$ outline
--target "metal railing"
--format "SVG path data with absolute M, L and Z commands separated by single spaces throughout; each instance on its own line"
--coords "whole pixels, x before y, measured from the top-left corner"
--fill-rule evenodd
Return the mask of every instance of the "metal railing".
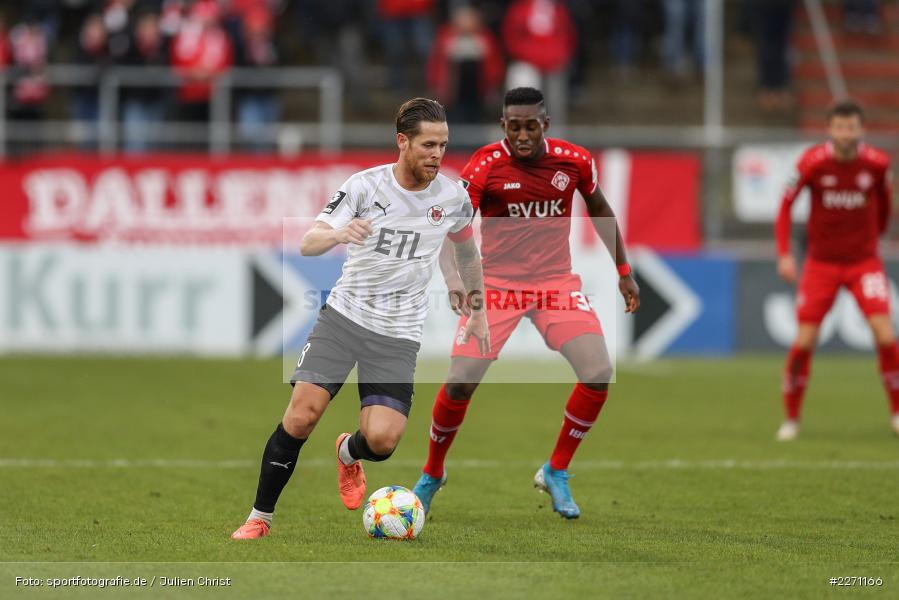
M 319 120 L 291 123 L 312 138 L 324 152 L 337 152 L 341 149 L 343 120 L 342 109 L 344 81 L 339 72 L 332 68 L 304 67 L 280 67 L 276 68 L 233 68 L 213 81 L 208 123 L 166 121 L 156 124 L 145 132 L 149 142 L 196 143 L 198 139 L 205 139 L 212 153 L 228 153 L 232 148 L 234 122 L 231 117 L 234 90 L 251 89 L 302 90 L 318 89 Z M 186 80 L 168 67 L 113 67 L 102 69 L 90 66 L 57 64 L 46 67 L 42 73 L 49 86 L 70 88 L 97 87 L 99 112 L 97 121 L 71 120 L 12 121 L 7 119 L 6 93 L 0 93 L 0 156 L 5 155 L 9 141 L 33 141 L 95 143 L 102 153 L 113 153 L 119 151 L 122 125 L 119 110 L 122 88 L 175 88 L 184 84 Z M 280 123 L 260 129 L 261 141 L 276 143 Z M 0 70 L 0 90 L 5 91 L 10 84 L 8 74 Z
M 819 55 L 823 64 L 830 92 L 834 100 L 842 100 L 848 98 L 848 89 L 842 71 L 826 16 L 820 0 L 804 0 L 804 5 L 808 14 Z

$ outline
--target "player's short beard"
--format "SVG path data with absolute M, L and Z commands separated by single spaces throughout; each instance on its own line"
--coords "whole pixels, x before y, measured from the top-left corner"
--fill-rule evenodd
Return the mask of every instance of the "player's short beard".
M 428 182 L 432 181 L 436 178 L 438 171 L 439 173 L 439 168 L 434 172 L 432 177 L 431 172 L 424 166 L 422 166 L 421 169 L 422 180 L 428 181 Z
M 433 178 L 430 173 L 426 168 L 424 164 L 418 164 L 411 155 L 407 161 L 407 165 L 417 181 L 422 182 L 431 182 L 436 178 L 437 172 L 435 172 Z
M 842 143 L 836 143 L 837 152 L 842 156 L 851 156 L 857 153 L 859 144 L 859 140 L 853 140 Z

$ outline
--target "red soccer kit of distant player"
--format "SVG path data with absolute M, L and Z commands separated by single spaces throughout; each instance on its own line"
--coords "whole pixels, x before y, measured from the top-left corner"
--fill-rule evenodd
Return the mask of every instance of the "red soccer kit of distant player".
M 785 193 L 776 224 L 777 249 L 779 257 L 789 253 L 791 206 L 802 188 L 807 187 L 811 193 L 811 210 L 807 226 L 808 236 L 808 254 L 803 267 L 797 301 L 797 318 L 802 323 L 820 324 L 832 305 L 840 287 L 845 286 L 853 295 L 865 316 L 889 313 L 889 286 L 877 249 L 878 238 L 885 229 L 889 217 L 891 197 L 889 177 L 889 159 L 885 153 L 871 146 L 860 144 L 856 159 L 841 162 L 835 155 L 832 144 L 828 142 L 814 146 L 805 152 L 798 163 L 796 180 Z
M 562 140 L 544 138 L 545 154 L 537 160 L 522 161 L 514 157 L 506 140 L 487 145 L 476 152 L 461 173 L 461 178 L 469 193 L 473 207 L 481 212 L 481 249 L 485 286 L 486 311 L 491 341 L 491 352 L 484 357 L 495 360 L 522 317 L 530 318 L 550 348 L 556 350 L 575 337 L 587 333 L 602 334 L 601 324 L 581 289 L 581 279 L 572 273 L 569 243 L 573 196 L 576 189 L 587 199 L 598 187 L 596 164 L 591 156 L 584 148 Z M 455 341 L 451 356 L 482 357 L 475 337 L 461 345 L 461 334 Z M 467 320 L 464 316 L 459 322 L 460 333 Z

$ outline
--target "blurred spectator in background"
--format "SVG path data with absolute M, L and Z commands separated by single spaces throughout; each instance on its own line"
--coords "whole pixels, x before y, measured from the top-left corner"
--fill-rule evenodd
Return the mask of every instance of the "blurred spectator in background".
M 9 33 L 4 15 L 0 12 L 0 70 L 4 70 L 11 64 L 13 59 L 10 46 Z
M 113 61 L 119 62 L 128 54 L 132 41 L 132 32 L 131 13 L 136 0 L 107 0 L 103 13 L 102 21 L 107 33 L 108 54 Z
M 280 112 L 279 96 L 277 90 L 258 88 L 243 88 L 236 91 L 237 123 L 239 139 L 250 148 L 258 152 L 270 151 L 274 146 L 274 139 L 268 139 L 266 130 L 279 120 Z M 261 7 L 244 13 L 241 17 L 236 46 L 236 65 L 244 67 L 269 67 L 277 65 L 278 59 L 273 39 L 273 18 L 270 12 Z
M 499 43 L 494 34 L 483 26 L 479 12 L 475 8 L 464 6 L 454 11 L 450 22 L 440 29 L 429 59 L 427 70 L 430 86 L 439 101 L 447 107 L 449 117 L 453 122 L 474 123 L 482 121 L 485 104 L 489 97 L 497 93 L 502 83 L 504 62 Z
M 705 62 L 704 49 L 704 27 L 705 19 L 704 0 L 663 0 L 663 4 L 665 20 L 662 47 L 665 72 L 670 81 L 677 83 L 683 82 L 690 76 L 692 69 L 686 49 L 687 41 L 691 41 L 692 55 L 696 70 L 701 70 Z
M 506 88 L 527 87 L 544 88 L 544 83 L 540 79 L 564 77 L 577 48 L 577 35 L 570 13 L 564 5 L 555 0 L 516 0 L 509 6 L 502 23 L 502 36 L 510 61 L 506 84 Z
M 253 15 L 258 16 L 263 15 L 268 19 L 270 23 L 274 23 L 275 15 L 283 0 L 218 0 L 219 7 L 223 9 L 223 19 L 226 30 L 236 39 L 240 36 L 240 24 Z
M 19 4 L 24 7 L 26 12 L 25 19 L 41 28 L 48 47 L 52 47 L 57 37 L 59 30 L 61 17 L 60 12 L 60 0 L 26 0 L 18 3 L 8 2 L 8 4 Z
M 594 36 L 596 31 L 591 31 L 591 25 L 594 15 L 595 3 L 590 0 L 565 0 L 565 4 L 570 12 L 575 28 L 577 42 L 575 54 L 570 65 L 569 74 L 569 80 L 572 96 L 585 100 L 584 89 L 586 82 L 590 55 L 587 41 L 591 39 L 591 32 Z
M 749 8 L 752 12 L 752 24 L 756 45 L 759 85 L 759 106 L 766 111 L 786 111 L 791 107 L 790 82 L 790 69 L 788 51 L 796 0 L 755 0 L 749 3 Z
M 159 27 L 164 38 L 171 39 L 178 33 L 184 20 L 185 10 L 185 0 L 163 0 L 160 10 L 158 12 L 160 16 L 159 21 Z
M 171 56 L 172 64 L 179 75 L 184 78 L 184 82 L 178 89 L 179 112 L 181 119 L 191 121 L 207 121 L 209 117 L 209 105 L 212 93 L 212 86 L 216 78 L 231 67 L 233 60 L 233 51 L 232 42 L 220 23 L 220 13 L 218 5 L 214 0 L 200 0 L 193 4 L 172 43 Z
M 28 12 L 20 23 L 14 26 L 9 33 L 9 45 L 11 57 L 11 65 L 7 73 L 7 77 L 11 84 L 11 96 L 9 104 L 9 113 L 12 118 L 33 120 L 42 118 L 46 102 L 49 96 L 50 89 L 44 74 L 44 69 L 47 63 L 48 43 L 45 29 L 36 13 Z
M 122 86 L 122 116 L 124 123 L 124 147 L 126 151 L 136 153 L 142 152 L 158 147 L 150 138 L 149 131 L 155 131 L 155 126 L 165 120 L 170 96 L 170 88 L 161 86 L 155 87 L 136 87 Z M 122 59 L 123 64 L 133 66 L 167 67 L 169 63 L 168 39 L 163 35 L 159 16 L 154 12 L 139 12 L 135 20 L 133 38 L 129 46 L 129 51 Z
M 613 9 L 612 26 L 610 41 L 610 51 L 618 76 L 623 79 L 630 78 L 633 74 L 634 68 L 639 55 L 643 36 L 642 26 L 647 10 L 644 0 L 615 0 Z
M 421 73 L 431 47 L 433 32 L 431 17 L 434 7 L 434 0 L 378 0 L 378 5 L 381 27 L 382 40 L 389 67 L 389 87 L 403 95 L 408 95 L 410 87 L 407 70 L 410 64 L 417 66 L 416 72 Z
M 843 25 L 847 32 L 854 33 L 865 33 L 873 35 L 879 34 L 882 30 L 879 4 L 878 0 L 843 0 Z
M 357 112 L 367 112 L 371 110 L 369 98 L 369 74 L 365 33 L 366 25 L 374 15 L 374 7 L 369 0 L 298 0 L 295 5 L 295 11 L 304 39 L 310 44 L 316 64 L 331 66 L 338 69 L 342 74 L 347 91 L 346 98 Z
M 78 40 L 75 63 L 85 66 L 95 67 L 98 71 L 109 64 L 108 39 L 103 17 L 99 14 L 95 13 L 88 16 L 82 25 Z M 91 136 L 92 141 L 81 144 L 84 149 L 96 148 L 96 126 L 99 114 L 99 97 L 97 79 L 88 78 L 84 80 L 85 85 L 73 88 L 70 109 L 73 118 L 86 124 L 93 132 Z

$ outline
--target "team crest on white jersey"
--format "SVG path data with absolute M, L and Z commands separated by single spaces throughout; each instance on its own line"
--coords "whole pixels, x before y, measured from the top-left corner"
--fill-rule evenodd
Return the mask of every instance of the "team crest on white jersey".
M 561 191 L 565 191 L 568 186 L 570 182 L 570 177 L 563 172 L 557 171 L 554 176 L 551 182 L 553 186 Z
M 856 182 L 859 188 L 863 190 L 867 190 L 872 186 L 873 182 L 873 176 L 867 171 L 861 171 L 856 178 Z
M 428 209 L 427 215 L 427 219 L 430 224 L 434 226 L 438 226 L 442 224 L 445 220 L 446 216 L 446 211 L 442 206 L 438 205 L 434 205 Z

